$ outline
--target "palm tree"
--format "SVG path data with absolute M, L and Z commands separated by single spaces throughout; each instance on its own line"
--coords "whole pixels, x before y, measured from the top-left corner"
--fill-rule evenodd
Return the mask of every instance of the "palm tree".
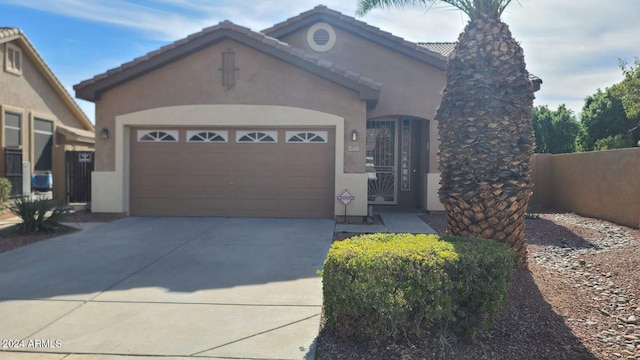
M 516 266 L 527 267 L 527 251 L 524 239 L 525 214 L 532 191 L 529 163 L 534 147 L 532 123 L 533 90 L 524 61 L 523 50 L 513 38 L 507 25 L 499 17 L 512 0 L 441 0 L 467 14 L 470 19 L 449 58 L 446 70 L 446 85 L 439 108 L 436 114 L 441 142 L 439 149 L 439 165 L 442 177 L 439 197 L 446 210 L 447 234 L 463 236 L 476 236 L 491 239 L 508 244 L 516 253 Z M 373 8 L 434 3 L 438 0 L 360 0 L 358 14 L 363 15 Z

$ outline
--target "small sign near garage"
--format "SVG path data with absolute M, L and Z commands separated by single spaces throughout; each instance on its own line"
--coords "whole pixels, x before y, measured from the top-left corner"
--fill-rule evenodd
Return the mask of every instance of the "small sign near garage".
M 353 197 L 345 188 L 345 191 L 337 197 L 345 206 L 355 199 L 354 195 Z
M 360 146 L 358 145 L 348 145 L 348 152 L 359 152 L 360 150 Z
M 92 152 L 79 152 L 78 155 L 78 161 L 81 163 L 88 163 L 92 162 L 92 158 L 93 154 Z

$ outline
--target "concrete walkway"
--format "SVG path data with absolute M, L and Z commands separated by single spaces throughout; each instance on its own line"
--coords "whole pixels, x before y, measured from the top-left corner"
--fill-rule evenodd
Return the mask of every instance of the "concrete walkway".
M 435 234 L 436 232 L 427 224 L 417 217 L 423 213 L 411 212 L 394 211 L 392 212 L 378 212 L 383 224 L 375 224 L 371 225 L 361 224 L 336 224 L 335 232 L 364 233 L 401 233 L 424 234 Z
M 111 359 L 129 355 L 169 358 L 191 357 L 257 359 L 314 359 L 315 339 L 318 335 L 322 300 L 321 278 L 315 272 L 321 268 L 332 239 L 334 220 L 203 218 L 137 218 L 131 217 L 87 228 L 82 231 L 37 243 L 0 254 L 0 339 L 25 340 L 9 348 L 0 349 L 0 359 Z

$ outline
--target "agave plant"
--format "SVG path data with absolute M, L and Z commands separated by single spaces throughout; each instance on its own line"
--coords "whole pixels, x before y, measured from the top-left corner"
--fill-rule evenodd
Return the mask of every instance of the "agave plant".
M 516 251 L 516 264 L 520 267 L 527 267 L 527 252 L 524 237 L 525 215 L 532 192 L 529 163 L 534 149 L 532 122 L 534 91 L 527 72 L 522 48 L 513 38 L 508 26 L 501 19 L 501 15 L 512 0 L 440 0 L 464 12 L 470 19 L 449 58 L 446 70 L 446 84 L 440 106 L 436 114 L 441 142 L 439 149 L 439 164 L 442 179 L 438 197 L 446 209 L 447 234 L 488 238 L 507 244 Z M 357 13 L 364 14 L 373 8 L 434 3 L 439 0 L 362 0 Z
M 17 225 L 17 230 L 24 233 L 51 232 L 62 226 L 60 222 L 65 215 L 70 212 L 70 208 L 66 206 L 57 204 L 52 200 L 37 196 L 23 196 L 15 199 L 13 203 L 9 206 L 9 210 L 23 221 Z

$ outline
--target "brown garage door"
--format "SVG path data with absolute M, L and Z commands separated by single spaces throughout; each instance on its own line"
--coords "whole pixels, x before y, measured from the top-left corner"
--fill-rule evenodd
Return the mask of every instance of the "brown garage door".
M 154 128 L 150 129 L 132 129 L 130 155 L 130 214 L 145 216 L 205 216 L 280 217 L 330 218 L 334 215 L 334 177 L 335 131 L 330 129 L 226 129 Z

